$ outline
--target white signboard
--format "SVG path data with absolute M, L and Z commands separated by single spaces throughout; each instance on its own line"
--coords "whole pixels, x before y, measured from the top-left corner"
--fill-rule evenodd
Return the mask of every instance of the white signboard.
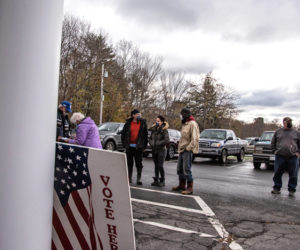
M 130 200 L 130 191 L 129 187 L 125 154 L 121 153 L 76 146 L 68 144 L 57 143 L 55 171 L 55 185 L 54 198 L 53 221 L 52 249 L 109 249 L 113 250 L 120 249 L 135 249 L 135 244 L 132 215 L 132 210 Z

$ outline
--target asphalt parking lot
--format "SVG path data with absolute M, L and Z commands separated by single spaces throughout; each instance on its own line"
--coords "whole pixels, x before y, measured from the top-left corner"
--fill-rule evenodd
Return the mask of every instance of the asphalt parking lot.
M 151 158 L 146 158 L 144 162 L 143 177 L 143 186 L 132 185 L 131 190 L 134 223 L 137 249 L 246 249 L 299 249 L 300 219 L 299 214 L 300 198 L 297 192 L 295 198 L 288 197 L 287 186 L 287 174 L 283 179 L 284 187 L 281 195 L 275 196 L 271 194 L 273 172 L 266 169 L 254 170 L 250 159 L 240 164 L 233 158 L 224 167 L 214 162 L 204 159 L 197 159 L 193 165 L 194 187 L 194 195 L 186 196 L 170 191 L 173 185 L 177 185 L 178 179 L 176 172 L 176 160 L 165 162 L 166 180 L 166 186 L 162 188 L 152 187 L 153 163 Z

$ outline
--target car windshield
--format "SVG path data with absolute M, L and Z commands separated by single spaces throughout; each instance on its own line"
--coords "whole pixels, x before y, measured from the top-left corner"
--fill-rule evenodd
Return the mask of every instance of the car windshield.
M 218 130 L 205 130 L 201 132 L 200 137 L 200 138 L 215 139 L 224 140 L 226 137 L 226 131 Z
M 260 138 L 260 141 L 271 141 L 274 134 L 274 132 L 264 132 Z
M 247 138 L 244 140 L 248 141 L 248 142 L 250 145 L 252 141 L 253 143 L 253 139 L 251 138 Z
M 119 124 L 113 123 L 105 123 L 103 124 L 99 127 L 99 131 L 109 131 L 113 132 L 117 130 L 119 126 Z

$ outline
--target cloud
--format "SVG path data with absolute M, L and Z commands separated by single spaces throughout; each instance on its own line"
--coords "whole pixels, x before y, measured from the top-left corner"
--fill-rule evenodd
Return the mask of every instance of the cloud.
M 241 97 L 238 104 L 241 106 L 251 106 L 270 107 L 278 107 L 283 105 L 286 101 L 287 97 L 286 98 L 286 93 L 281 90 L 269 90 L 267 91 L 254 91 L 249 95 L 245 96 L 245 95 Z
M 187 60 L 184 58 L 177 57 L 171 56 L 169 56 L 165 58 L 165 68 L 169 70 L 178 71 L 182 71 L 187 73 L 191 75 L 197 75 L 206 74 L 212 71 L 216 67 L 214 63 L 207 60 L 195 59 L 191 60 Z
M 300 31 L 299 27 L 300 19 L 300 3 L 296 0 L 279 0 L 275 1 L 263 0 L 247 0 L 243 1 L 237 0 L 216 0 L 212 1 L 206 0 L 171 0 L 167 1 L 155 0 L 150 1 L 146 0 L 104 0 L 105 4 L 112 4 L 119 15 L 143 25 L 146 28 L 150 28 L 160 29 L 169 32 L 173 30 L 183 29 L 188 30 L 200 30 L 208 33 L 217 34 L 226 39 L 241 41 L 259 42 L 266 41 L 273 39 L 282 39 L 300 37 Z
M 284 88 L 280 89 L 266 90 L 261 91 L 259 90 L 251 92 L 247 94 L 242 94 L 238 104 L 241 106 L 245 106 L 268 107 L 276 107 L 281 106 L 281 108 L 288 110 L 300 110 L 300 98 L 299 100 L 300 93 L 300 89 L 296 89 L 294 92 L 290 93 L 287 89 L 282 89 Z
M 245 120 L 251 121 L 253 118 L 261 116 L 267 118 L 271 120 L 276 118 L 281 119 L 286 116 L 289 116 L 295 118 L 300 117 L 300 101 L 299 97 L 300 93 L 300 88 L 296 89 L 292 92 L 290 92 L 286 89 L 282 88 L 282 89 L 271 90 L 265 91 L 254 91 L 248 94 L 244 93 L 238 103 L 241 113 L 240 117 Z

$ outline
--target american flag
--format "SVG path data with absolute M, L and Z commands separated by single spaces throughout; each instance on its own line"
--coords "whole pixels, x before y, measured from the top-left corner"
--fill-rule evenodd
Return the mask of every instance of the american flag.
M 88 148 L 79 147 L 58 143 L 56 143 L 55 177 L 54 188 L 55 188 L 54 197 L 53 218 L 53 226 L 52 249 L 104 249 L 99 235 L 95 227 L 93 207 L 91 201 L 91 195 L 92 189 L 88 166 Z

